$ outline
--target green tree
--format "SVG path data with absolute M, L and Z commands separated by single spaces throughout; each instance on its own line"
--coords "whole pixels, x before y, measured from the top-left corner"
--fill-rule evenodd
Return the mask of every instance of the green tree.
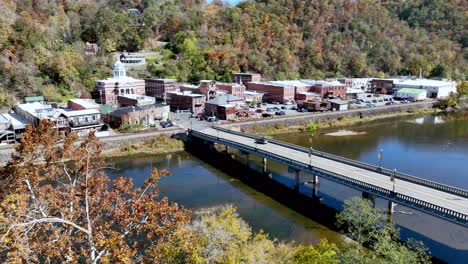
M 315 246 L 306 246 L 300 245 L 294 250 L 293 263 L 302 264 L 335 264 L 340 262 L 338 257 L 339 251 L 335 244 L 330 243 L 325 239 L 321 240 L 319 244 Z

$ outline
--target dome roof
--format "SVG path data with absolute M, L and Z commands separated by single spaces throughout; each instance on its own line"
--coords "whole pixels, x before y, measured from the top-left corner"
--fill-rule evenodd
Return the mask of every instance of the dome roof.
M 114 68 L 121 67 L 125 66 L 124 65 L 120 60 L 119 57 L 113 65 Z

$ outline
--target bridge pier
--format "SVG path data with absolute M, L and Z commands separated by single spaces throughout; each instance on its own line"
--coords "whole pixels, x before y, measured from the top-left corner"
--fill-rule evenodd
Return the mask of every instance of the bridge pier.
M 263 173 L 266 173 L 267 171 L 267 160 L 268 159 L 264 158 L 262 160 L 263 169 Z
M 228 155 L 229 153 L 229 146 L 225 145 L 225 150 Z
M 299 192 L 300 178 L 300 170 L 294 170 L 295 174 L 294 190 L 298 192 Z
M 394 211 L 395 211 L 394 208 L 396 205 L 397 204 L 391 201 L 388 201 L 387 209 L 388 207 L 387 214 L 389 215 L 393 215 Z
M 375 196 L 371 194 L 366 192 L 362 192 L 362 198 L 366 199 L 371 201 L 372 203 L 373 208 L 375 208 Z

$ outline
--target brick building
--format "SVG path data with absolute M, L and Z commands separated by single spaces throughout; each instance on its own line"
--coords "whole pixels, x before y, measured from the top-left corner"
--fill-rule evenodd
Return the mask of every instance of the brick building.
M 68 108 L 72 109 L 73 110 L 82 110 L 93 109 L 100 110 L 100 105 L 96 104 L 93 99 L 70 99 L 67 103 Z
M 142 95 L 129 94 L 127 95 L 119 95 L 117 98 L 119 108 L 120 107 L 134 106 L 151 105 L 156 103 L 156 101 L 154 97 L 153 97 Z
M 145 95 L 145 81 L 126 76 L 126 70 L 124 65 L 118 59 L 113 66 L 113 77 L 103 80 L 97 80 L 96 83 L 95 90 L 93 94 L 93 98 L 102 104 L 113 105 L 117 105 L 117 96 L 120 95 L 130 94 Z
M 222 90 L 226 91 L 230 94 L 240 97 L 244 97 L 244 93 L 246 89 L 247 88 L 243 85 L 235 83 L 217 83 L 215 84 L 218 90 Z
M 323 98 L 346 98 L 346 85 L 341 83 L 337 81 L 319 81 L 307 80 L 303 80 L 303 82 L 307 84 L 312 86 L 311 91 L 312 92 L 314 92 L 318 94 Z
M 269 102 L 279 102 L 281 103 L 289 101 L 293 101 L 295 98 L 295 86 L 289 86 L 278 84 L 267 82 L 250 82 L 246 84 L 248 90 L 253 90 L 263 92 L 265 92 L 264 99 Z
M 117 109 L 110 113 L 109 113 L 106 121 L 113 127 L 119 127 L 123 125 L 132 125 L 139 124 L 149 126 L 154 124 L 160 121 L 167 120 L 169 116 L 169 106 L 160 104 L 150 104 L 152 105 L 134 106 L 130 106 Z
M 145 79 L 145 83 L 146 95 L 154 97 L 158 100 L 166 101 L 166 93 L 171 92 L 173 92 L 179 90 L 179 86 L 176 80 L 172 79 Z
M 204 110 L 206 99 L 205 95 L 200 94 L 196 94 L 189 91 L 178 91 L 172 92 L 167 93 L 167 103 L 170 107 L 170 111 L 183 110 L 189 110 L 193 113 L 202 113 Z
M 395 86 L 394 84 L 394 80 L 390 79 L 372 79 L 370 82 L 370 88 L 373 93 L 377 93 L 392 94 L 394 93 Z
M 227 95 L 225 96 L 221 96 L 208 101 L 205 104 L 205 115 L 210 116 L 215 116 L 219 119 L 224 120 L 230 120 L 235 118 L 236 110 L 241 107 L 244 103 L 243 98 L 232 95 Z
M 252 73 L 234 73 L 233 75 L 233 79 L 235 83 L 241 84 L 245 84 L 244 85 L 249 82 L 260 82 L 261 80 L 261 76 L 260 74 Z

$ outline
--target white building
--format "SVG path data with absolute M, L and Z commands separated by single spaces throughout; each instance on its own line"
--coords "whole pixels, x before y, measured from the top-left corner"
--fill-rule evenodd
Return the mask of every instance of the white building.
M 453 93 L 457 93 L 456 84 L 455 82 L 450 82 L 437 80 L 423 79 L 393 79 L 394 86 L 395 90 L 400 90 L 398 89 L 406 88 L 423 89 L 427 91 L 427 97 L 434 98 L 445 98 L 449 96 Z
M 401 88 L 403 89 L 399 89 L 395 94 L 395 97 L 398 98 L 402 99 L 406 99 L 414 101 L 419 101 L 427 99 L 427 91 L 423 89 L 405 88 Z

